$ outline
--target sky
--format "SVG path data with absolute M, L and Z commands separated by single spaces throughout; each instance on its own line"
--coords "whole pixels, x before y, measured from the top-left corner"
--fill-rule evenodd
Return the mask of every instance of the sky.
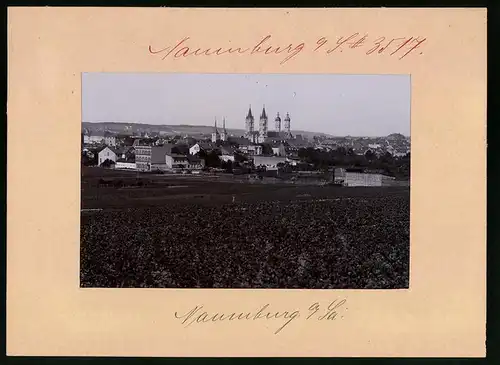
M 200 125 L 213 125 L 216 117 L 220 126 L 225 116 L 227 128 L 245 129 L 245 118 L 251 104 L 256 126 L 264 104 L 268 117 L 268 130 L 274 130 L 274 119 L 278 111 L 283 118 L 289 112 L 291 120 L 291 129 L 325 133 L 337 136 L 384 136 L 395 132 L 410 136 L 410 75 L 351 75 L 329 74 L 191 74 L 169 73 L 83 73 L 82 78 L 82 122 L 120 122 L 177 125 L 181 124 Z

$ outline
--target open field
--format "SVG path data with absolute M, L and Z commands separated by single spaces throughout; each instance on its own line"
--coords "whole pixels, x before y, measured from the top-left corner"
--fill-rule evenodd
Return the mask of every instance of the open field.
M 180 177 L 144 175 L 138 175 L 134 172 L 106 171 L 95 167 L 82 170 L 82 209 L 103 209 L 99 211 L 83 211 L 81 219 L 81 287 L 169 287 L 192 288 L 196 287 L 255 288 L 407 288 L 409 284 L 409 233 L 410 197 L 408 188 L 345 188 L 331 187 L 249 184 L 224 182 L 222 178 Z M 123 182 L 120 186 L 97 186 L 101 179 Z M 144 180 L 144 184 L 136 184 L 140 180 Z

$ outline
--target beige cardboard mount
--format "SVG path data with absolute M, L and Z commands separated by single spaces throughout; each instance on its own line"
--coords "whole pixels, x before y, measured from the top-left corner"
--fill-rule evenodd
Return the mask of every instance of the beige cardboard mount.
M 7 351 L 9 355 L 183 356 L 485 356 L 486 176 L 486 9 L 200 9 L 136 8 L 10 8 L 8 12 L 8 120 Z M 412 152 L 411 202 L 411 274 L 409 290 L 213 290 L 79 289 L 81 72 L 287 73 L 410 74 L 412 91 L 411 122 Z M 277 335 L 273 332 L 283 324 L 278 321 L 227 321 L 196 324 L 186 328 L 174 315 L 202 304 L 207 311 L 225 313 L 253 311 L 267 304 L 274 311 L 298 311 L 302 314 Z M 178 57 L 150 52 L 175 45 L 186 36 L 189 47 L 200 48 L 254 47 L 269 34 L 266 45 L 283 47 L 305 43 L 301 52 L 283 64 L 286 53 L 232 53 Z M 426 41 L 405 57 L 385 51 L 366 54 L 379 38 L 390 39 L 415 37 Z M 324 309 L 330 302 L 346 298 L 345 311 L 335 321 L 305 320 L 308 308 L 317 301 Z M 323 36 L 331 49 L 339 39 L 356 33 L 369 35 L 361 47 L 343 47 L 341 51 L 314 50 Z

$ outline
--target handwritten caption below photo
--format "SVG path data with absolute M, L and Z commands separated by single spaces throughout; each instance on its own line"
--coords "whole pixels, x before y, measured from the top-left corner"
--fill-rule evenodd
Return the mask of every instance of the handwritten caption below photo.
M 197 305 L 187 311 L 177 311 L 174 313 L 175 319 L 179 321 L 185 328 L 208 323 L 227 322 L 256 321 L 269 321 L 277 323 L 277 327 L 273 334 L 279 334 L 294 321 L 302 319 L 308 321 L 321 321 L 326 322 L 344 319 L 344 316 L 348 310 L 345 299 L 337 299 L 327 304 L 323 304 L 316 302 L 302 310 L 298 309 L 292 311 L 274 310 L 270 304 L 266 304 L 253 311 L 233 311 L 225 313 L 213 311 L 209 311 L 202 305 Z

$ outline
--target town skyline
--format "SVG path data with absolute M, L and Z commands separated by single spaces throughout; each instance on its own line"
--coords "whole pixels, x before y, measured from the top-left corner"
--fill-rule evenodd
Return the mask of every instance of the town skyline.
M 141 122 L 117 121 L 103 121 L 86 121 L 82 122 L 82 125 L 86 124 L 97 125 L 101 124 L 102 125 L 127 125 L 142 126 L 161 129 L 161 127 L 171 128 L 174 127 L 189 127 L 195 129 L 213 129 L 214 125 L 190 124 L 182 123 L 184 124 L 153 124 Z M 305 133 L 309 135 L 325 136 L 335 138 L 353 137 L 354 138 L 383 138 L 393 134 L 400 134 L 408 138 L 412 136 L 397 132 L 393 132 L 386 135 L 335 135 L 320 131 L 296 129 L 291 128 L 291 131 L 297 133 Z M 244 127 L 235 128 L 226 126 L 227 130 L 240 132 L 239 134 L 243 135 L 245 131 Z M 218 122 L 217 126 L 220 130 L 222 127 L 222 123 Z M 190 132 L 193 134 L 199 134 L 204 132 Z M 273 126 L 268 130 L 274 131 Z M 207 132 L 203 133 L 208 135 L 212 132 Z
M 82 75 L 82 122 L 95 123 L 117 123 L 174 126 L 213 126 L 216 118 L 219 129 L 225 117 L 227 129 L 245 130 L 245 115 L 250 107 L 257 118 L 265 106 L 269 121 L 269 130 L 274 130 L 274 119 L 278 112 L 282 118 L 289 112 L 291 119 L 291 129 L 337 136 L 377 137 L 397 133 L 410 137 L 410 78 L 406 75 L 348 75 L 222 74 L 130 74 L 88 73 Z

